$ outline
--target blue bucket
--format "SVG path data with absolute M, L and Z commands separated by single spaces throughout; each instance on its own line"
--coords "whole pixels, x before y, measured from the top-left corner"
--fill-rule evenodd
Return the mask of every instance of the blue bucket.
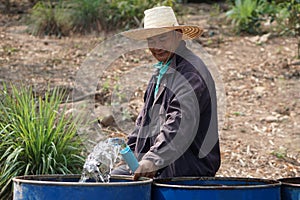
M 284 200 L 300 200 L 300 177 L 296 177 L 292 178 L 285 178 L 277 180 L 281 182 L 281 199 Z
M 183 199 L 224 200 L 231 200 L 235 199 L 242 200 L 248 200 L 252 199 L 259 200 L 280 200 L 280 181 L 270 180 L 255 179 L 245 178 L 234 178 L 212 177 L 182 177 L 178 178 L 157 180 L 154 180 L 152 187 L 152 200 L 166 200 Z
M 151 200 L 151 189 L 152 179 L 144 178 L 134 182 L 130 176 L 112 176 L 109 183 L 91 182 L 86 182 L 84 183 L 78 182 L 80 179 L 80 175 L 33 175 L 31 176 L 22 176 L 13 178 L 14 188 L 14 200 L 62 200 L 74 200 L 78 199 L 83 200 L 104 199 L 113 200 L 119 199 L 126 200 L 140 199 L 145 200 Z

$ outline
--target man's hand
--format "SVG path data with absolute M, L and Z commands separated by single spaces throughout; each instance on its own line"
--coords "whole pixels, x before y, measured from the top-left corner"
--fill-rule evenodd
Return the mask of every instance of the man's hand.
M 122 160 L 116 164 L 115 167 L 118 167 L 122 165 L 125 165 L 127 163 L 123 160 Z
M 142 160 L 139 162 L 139 166 L 136 170 L 134 174 L 134 180 L 138 180 L 140 177 L 144 177 L 153 178 L 155 175 L 158 169 L 158 167 L 154 165 L 155 164 L 151 161 L 147 160 Z

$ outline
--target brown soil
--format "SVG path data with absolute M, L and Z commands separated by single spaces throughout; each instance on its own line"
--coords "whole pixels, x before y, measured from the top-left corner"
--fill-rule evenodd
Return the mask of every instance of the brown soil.
M 205 33 L 198 41 L 212 57 L 222 77 L 222 83 L 225 89 L 226 98 L 220 100 L 227 103 L 222 122 L 220 133 L 222 157 L 222 164 L 217 176 L 224 176 L 253 177 L 278 179 L 276 178 L 300 176 L 300 60 L 296 58 L 297 40 L 292 37 L 280 37 L 273 34 L 264 41 L 264 36 L 233 36 L 225 25 L 220 25 L 220 21 L 224 20 L 224 16 L 212 17 L 210 5 L 200 4 L 190 8 L 193 14 L 184 16 L 183 21 L 204 27 Z M 37 92 L 41 92 L 49 85 L 62 87 L 69 91 L 73 90 L 76 73 L 90 51 L 106 38 L 92 35 L 82 36 L 64 37 L 60 39 L 53 37 L 34 37 L 26 33 L 27 27 L 24 22 L 23 13 L 13 12 L 12 15 L 0 14 L 0 81 L 18 83 L 22 82 L 28 84 L 34 85 Z M 105 91 L 104 85 L 100 88 L 96 97 L 98 108 L 109 104 L 110 89 L 114 87 L 118 77 L 126 73 L 130 75 L 132 66 L 154 61 L 146 50 L 141 52 L 132 53 L 124 56 L 114 62 L 114 67 L 103 73 L 102 80 L 109 80 L 109 90 Z M 132 112 L 130 116 L 135 116 L 142 104 L 142 92 L 146 83 L 143 82 L 134 98 L 129 101 Z M 113 127 L 113 123 L 108 122 L 108 128 L 103 126 L 103 130 L 110 133 L 118 130 Z M 136 81 L 134 77 L 143 76 L 132 72 L 132 82 Z M 12 7 L 16 12 L 22 8 Z M 102 119 L 108 116 L 97 116 Z M 150 72 L 146 74 L 146 78 L 150 76 Z

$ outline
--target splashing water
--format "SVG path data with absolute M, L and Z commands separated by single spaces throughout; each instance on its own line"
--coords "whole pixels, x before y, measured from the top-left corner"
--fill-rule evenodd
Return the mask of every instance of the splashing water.
M 83 167 L 83 170 L 80 182 L 86 182 L 89 178 L 96 180 L 96 182 L 102 181 L 103 182 L 109 182 L 110 178 L 110 175 L 115 163 L 119 157 L 119 153 L 121 146 L 121 145 L 125 144 L 124 140 L 119 138 L 110 138 L 108 139 L 100 142 L 95 146 L 93 150 L 88 156 Z

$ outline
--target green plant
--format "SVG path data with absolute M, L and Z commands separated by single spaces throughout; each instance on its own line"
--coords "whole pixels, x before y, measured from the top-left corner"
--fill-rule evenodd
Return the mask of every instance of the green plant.
M 289 5 L 288 8 L 290 11 L 289 21 L 289 25 L 294 31 L 295 36 L 298 38 L 298 43 L 297 58 L 300 58 L 300 0 L 291 0 Z
M 110 84 L 109 80 L 107 80 L 102 84 L 102 88 L 104 92 L 109 92 L 110 88 Z
M 287 155 L 287 149 L 283 147 L 279 147 L 279 148 L 273 151 L 272 154 L 273 155 L 275 156 L 279 159 L 284 159 Z
M 269 15 L 271 19 L 276 21 L 275 31 L 276 30 L 281 35 L 292 35 L 298 38 L 298 48 L 297 57 L 300 58 L 300 0 L 282 1 L 284 0 L 273 0 L 270 4 Z
M 274 8 L 275 11 L 276 9 L 276 12 L 270 13 L 270 15 L 274 22 L 275 20 L 276 22 L 275 31 L 283 33 L 287 31 L 289 29 L 286 26 L 286 22 L 289 16 L 289 12 L 287 8 L 287 7 L 275 4 L 273 1 L 272 4 Z
M 61 0 L 57 1 L 53 1 L 47 0 L 49 1 L 38 1 L 34 6 L 32 9 L 31 14 L 29 18 L 29 32 L 34 35 L 53 35 L 51 34 L 58 35 L 67 35 L 72 26 L 72 17 L 70 12 L 65 5 L 64 1 Z
M 11 93 L 6 86 L 0 94 L 1 101 L 0 104 L 0 169 L 0 195 L 1 199 L 7 199 L 11 196 L 12 180 L 13 177 L 23 175 L 50 174 L 61 174 L 80 173 L 85 160 L 82 155 L 84 149 L 80 138 L 76 134 L 76 121 L 70 116 L 65 115 L 66 108 L 59 108 L 63 95 L 58 89 L 54 89 L 51 93 L 47 91 L 43 97 L 35 97 L 31 87 L 22 86 L 19 88 L 12 86 Z
M 132 119 L 132 117 L 133 117 L 131 112 L 127 109 L 126 108 L 122 110 L 122 120 L 124 121 Z
M 86 33 L 93 31 L 100 31 L 104 28 L 105 28 L 103 10 L 107 9 L 106 8 L 106 4 L 104 4 L 105 0 L 71 0 L 67 1 L 67 7 L 71 9 L 70 11 L 72 16 L 72 22 L 73 28 L 72 26 L 73 31 L 77 32 Z
M 221 11 L 220 5 L 216 3 L 215 2 L 212 6 L 212 8 L 210 12 L 210 16 L 213 17 L 218 17 L 220 15 Z
M 5 53 L 10 54 L 14 53 L 15 52 L 19 51 L 20 50 L 14 47 L 8 46 L 3 46 L 2 48 Z
M 266 1 L 264 0 L 234 0 L 234 5 L 226 14 L 229 19 L 233 21 L 231 22 L 235 25 L 235 29 L 238 33 L 239 32 L 258 33 L 260 28 L 261 22 L 263 19 L 263 15 L 266 3 Z
M 233 115 L 238 116 L 244 116 L 245 114 L 241 112 L 237 111 L 238 112 L 233 112 Z

